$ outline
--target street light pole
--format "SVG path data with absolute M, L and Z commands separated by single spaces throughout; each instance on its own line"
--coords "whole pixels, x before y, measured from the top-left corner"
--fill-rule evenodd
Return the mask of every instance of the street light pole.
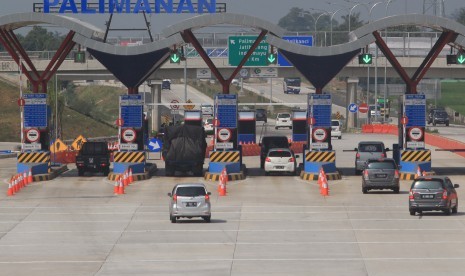
M 337 10 L 332 13 L 330 20 L 330 43 L 332 47 L 333 43 L 333 23 L 332 25 L 333 21 L 333 18 L 337 12 L 341 11 L 342 10 L 347 10 L 347 8 L 341 8 Z
M 386 107 L 387 89 L 387 60 L 385 56 L 384 73 L 384 108 L 385 112 L 384 117 L 384 121 L 386 121 Z M 385 19 L 387 16 L 388 12 L 389 4 L 395 0 L 387 0 L 385 10 Z M 387 44 L 388 29 L 387 27 L 385 30 L 385 40 Z M 371 18 L 371 15 L 370 16 Z

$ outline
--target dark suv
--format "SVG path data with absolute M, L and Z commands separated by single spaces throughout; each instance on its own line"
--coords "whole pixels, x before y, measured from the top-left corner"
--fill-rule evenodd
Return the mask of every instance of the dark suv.
M 388 158 L 382 158 L 378 159 L 370 159 L 366 161 L 365 168 L 363 172 L 362 183 L 362 191 L 365 195 L 370 189 L 391 189 L 395 193 L 399 193 L 399 174 L 398 167 L 394 159 Z
M 446 111 L 442 110 L 435 110 L 432 116 L 432 122 L 433 126 L 436 126 L 436 124 L 444 124 L 447 126 L 449 126 L 449 117 Z
M 265 109 L 256 109 L 255 118 L 256 116 L 256 121 L 262 121 L 266 123 L 267 123 L 267 113 Z
M 411 186 L 409 194 L 409 211 L 412 216 L 423 211 L 431 211 L 435 210 L 442 211 L 447 215 L 458 212 L 458 199 L 456 190 L 454 190 L 460 186 L 457 184 L 453 184 L 449 178 L 445 176 L 436 176 L 432 177 L 421 177 L 415 180 Z
M 433 122 L 433 116 L 436 111 L 445 111 L 444 108 L 432 108 L 428 111 L 427 118 L 427 122 L 428 124 L 432 124 Z
M 275 148 L 289 148 L 290 146 L 288 139 L 286 136 L 264 136 L 260 144 L 260 168 L 264 169 L 265 160 L 267 156 L 269 150 Z
M 78 172 L 78 176 L 83 176 L 86 171 L 93 172 L 103 172 L 104 176 L 108 176 L 110 169 L 110 154 L 107 143 L 103 142 L 87 142 L 83 144 L 81 149 L 76 157 L 76 165 Z

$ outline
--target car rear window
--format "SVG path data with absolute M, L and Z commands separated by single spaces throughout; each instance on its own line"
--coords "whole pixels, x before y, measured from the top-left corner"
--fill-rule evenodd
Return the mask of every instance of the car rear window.
M 396 166 L 394 162 L 392 161 L 371 161 L 367 164 L 367 168 L 370 169 L 396 169 Z
M 443 186 L 442 181 L 438 180 L 419 180 L 414 183 L 412 188 L 415 189 L 443 189 Z
M 278 114 L 278 118 L 290 118 L 290 114 L 284 113 L 280 113 L 282 114 Z
M 270 157 L 291 157 L 291 153 L 288 151 L 270 151 L 268 155 Z
M 361 152 L 383 152 L 383 146 L 380 144 L 363 144 L 359 145 L 359 150 Z
M 339 126 L 340 125 L 339 121 L 332 121 L 331 124 L 333 126 Z
M 189 197 L 202 196 L 206 195 L 206 193 L 205 188 L 201 187 L 178 187 L 176 191 L 176 195 L 181 196 Z

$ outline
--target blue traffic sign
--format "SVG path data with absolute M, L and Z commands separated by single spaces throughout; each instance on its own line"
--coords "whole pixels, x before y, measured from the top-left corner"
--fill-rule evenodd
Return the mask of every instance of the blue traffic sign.
M 121 117 L 123 121 L 122 127 L 127 128 L 141 128 L 143 123 L 143 104 L 142 95 L 122 95 L 120 99 Z
M 217 94 L 215 101 L 216 108 L 215 109 L 216 113 L 215 115 L 219 122 L 219 128 L 237 128 L 237 95 L 231 94 Z
M 315 123 L 312 127 L 320 127 L 327 128 L 331 127 L 331 112 L 332 104 L 331 95 L 327 94 L 309 94 L 308 99 L 308 105 L 309 109 L 308 116 L 315 118 Z
M 158 139 L 154 138 L 150 139 L 148 144 L 148 148 L 150 152 L 160 152 L 162 148 L 162 141 Z
M 426 127 L 426 96 L 423 94 L 408 94 L 404 96 L 404 115 L 409 118 L 406 127 Z
M 24 127 L 29 128 L 36 127 L 48 127 L 47 120 L 47 94 L 40 94 L 34 93 L 32 94 L 24 94 L 23 97 L 25 101 L 24 108 Z
M 356 113 L 358 110 L 358 105 L 354 103 L 351 103 L 348 107 L 349 111 L 352 113 Z
M 313 46 L 313 36 L 284 36 L 283 39 L 288 41 L 289 42 L 301 45 L 308 46 Z M 278 65 L 281 66 L 293 66 L 287 59 L 278 52 Z

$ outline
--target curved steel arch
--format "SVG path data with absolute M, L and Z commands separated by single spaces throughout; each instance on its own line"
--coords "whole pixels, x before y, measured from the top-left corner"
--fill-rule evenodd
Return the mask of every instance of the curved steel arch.
M 221 24 L 231 24 L 240 26 L 244 26 L 261 29 L 275 35 L 282 37 L 286 31 L 278 26 L 274 24 L 259 18 L 247 15 L 238 14 L 230 13 L 222 13 L 220 14 L 207 14 L 193 17 L 176 24 L 166 27 L 162 32 L 165 37 L 168 37 L 175 34 L 188 30 L 196 29 Z
M 22 27 L 29 26 L 39 24 L 48 24 L 69 29 L 69 30 L 88 38 L 91 38 L 97 40 L 103 40 L 104 32 L 100 29 L 88 23 L 75 18 L 64 16 L 50 14 L 36 13 L 28 12 L 30 13 L 19 13 L 2 16 L 0 18 L 0 29 L 7 30 L 5 31 L 14 30 Z
M 440 31 L 451 31 L 457 34 L 454 44 L 464 47 L 465 45 L 465 26 L 451 19 L 429 15 L 417 14 L 407 14 L 405 15 L 397 15 L 384 18 L 365 25 L 349 33 L 349 37 L 351 41 L 355 41 L 374 32 L 388 28 L 401 25 L 412 25 L 428 27 Z

